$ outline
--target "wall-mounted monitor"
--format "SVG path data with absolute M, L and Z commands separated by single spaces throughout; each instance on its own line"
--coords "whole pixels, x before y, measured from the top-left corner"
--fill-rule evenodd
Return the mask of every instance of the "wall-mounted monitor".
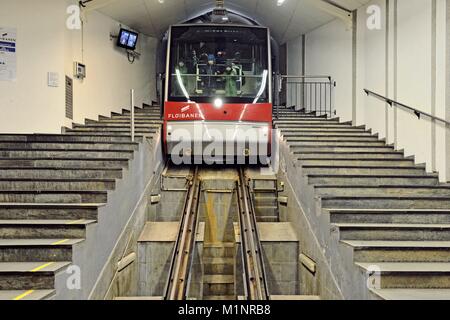
M 119 33 L 117 45 L 120 47 L 130 50 L 134 51 L 136 48 L 138 37 L 138 33 L 125 29 L 122 28 Z

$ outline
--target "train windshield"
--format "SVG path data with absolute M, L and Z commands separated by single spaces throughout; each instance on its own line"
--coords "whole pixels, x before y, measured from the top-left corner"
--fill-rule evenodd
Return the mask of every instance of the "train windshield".
M 179 101 L 210 102 L 219 97 L 224 99 L 225 103 L 263 103 L 269 101 L 268 84 L 270 80 L 269 67 L 268 32 L 266 28 L 224 26 L 176 26 L 172 28 L 169 67 L 169 101 Z

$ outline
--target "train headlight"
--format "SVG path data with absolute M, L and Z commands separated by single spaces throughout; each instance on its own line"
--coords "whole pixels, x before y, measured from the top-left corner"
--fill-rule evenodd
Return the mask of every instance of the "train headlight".
M 223 100 L 220 98 L 216 98 L 214 101 L 214 106 L 217 110 L 218 109 L 222 108 L 223 104 Z

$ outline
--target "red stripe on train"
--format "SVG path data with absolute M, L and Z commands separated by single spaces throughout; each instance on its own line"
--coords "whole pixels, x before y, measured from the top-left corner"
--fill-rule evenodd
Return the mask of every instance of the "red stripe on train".
M 203 120 L 210 121 L 238 121 L 261 122 L 272 122 L 272 104 L 268 103 L 252 104 L 225 104 L 219 108 L 215 108 L 212 104 L 206 103 L 169 102 L 166 101 L 164 109 L 164 121 L 199 121 Z

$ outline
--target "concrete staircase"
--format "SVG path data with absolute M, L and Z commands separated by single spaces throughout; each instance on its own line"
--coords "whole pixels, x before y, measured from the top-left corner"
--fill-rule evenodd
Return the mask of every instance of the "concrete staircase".
M 280 222 L 279 212 L 278 197 L 278 192 L 277 179 L 275 175 L 271 176 L 252 176 L 250 180 L 251 196 L 253 197 L 253 201 L 258 222 Z
M 85 125 L 74 124 L 73 128 L 63 128 L 63 134 L 0 134 L 0 300 L 26 300 L 51 299 L 55 294 L 55 279 L 71 265 L 74 246 L 83 244 L 88 226 L 98 223 L 98 210 L 108 202 L 108 193 L 116 188 L 116 182 L 121 179 L 123 170 L 128 168 L 129 163 L 144 137 L 150 138 L 159 130 L 160 118 L 160 108 L 147 106 L 143 108 L 136 108 L 137 142 L 131 142 L 129 111 L 125 111 L 121 114 L 114 113 L 109 117 L 100 116 L 98 121 L 87 120 Z
M 365 298 L 384 299 L 450 299 L 450 187 L 439 183 L 438 175 L 427 173 L 424 165 L 416 165 L 413 157 L 405 157 L 403 152 L 395 149 L 363 126 L 358 127 L 311 113 L 282 108 L 279 119 L 273 122 L 281 131 L 294 168 L 301 175 L 288 177 L 292 181 L 297 180 L 295 188 L 303 188 L 299 197 L 306 211 L 315 212 L 316 216 L 310 215 L 310 222 L 315 228 L 317 237 L 328 250 L 326 254 L 330 264 L 336 270 L 335 276 L 340 283 L 344 298 L 353 299 Z M 364 285 L 366 281 L 373 281 L 374 272 L 379 281 L 369 286 Z M 308 189 L 312 190 L 309 196 L 319 201 L 319 210 L 314 201 L 308 200 Z M 350 263 L 344 262 L 342 257 L 349 257 Z M 351 283 L 356 280 L 361 283 Z
M 204 246 L 202 259 L 204 268 L 203 283 L 203 300 L 235 300 L 236 296 L 235 281 L 235 267 L 236 251 L 234 243 L 221 243 L 211 244 L 205 243 Z

